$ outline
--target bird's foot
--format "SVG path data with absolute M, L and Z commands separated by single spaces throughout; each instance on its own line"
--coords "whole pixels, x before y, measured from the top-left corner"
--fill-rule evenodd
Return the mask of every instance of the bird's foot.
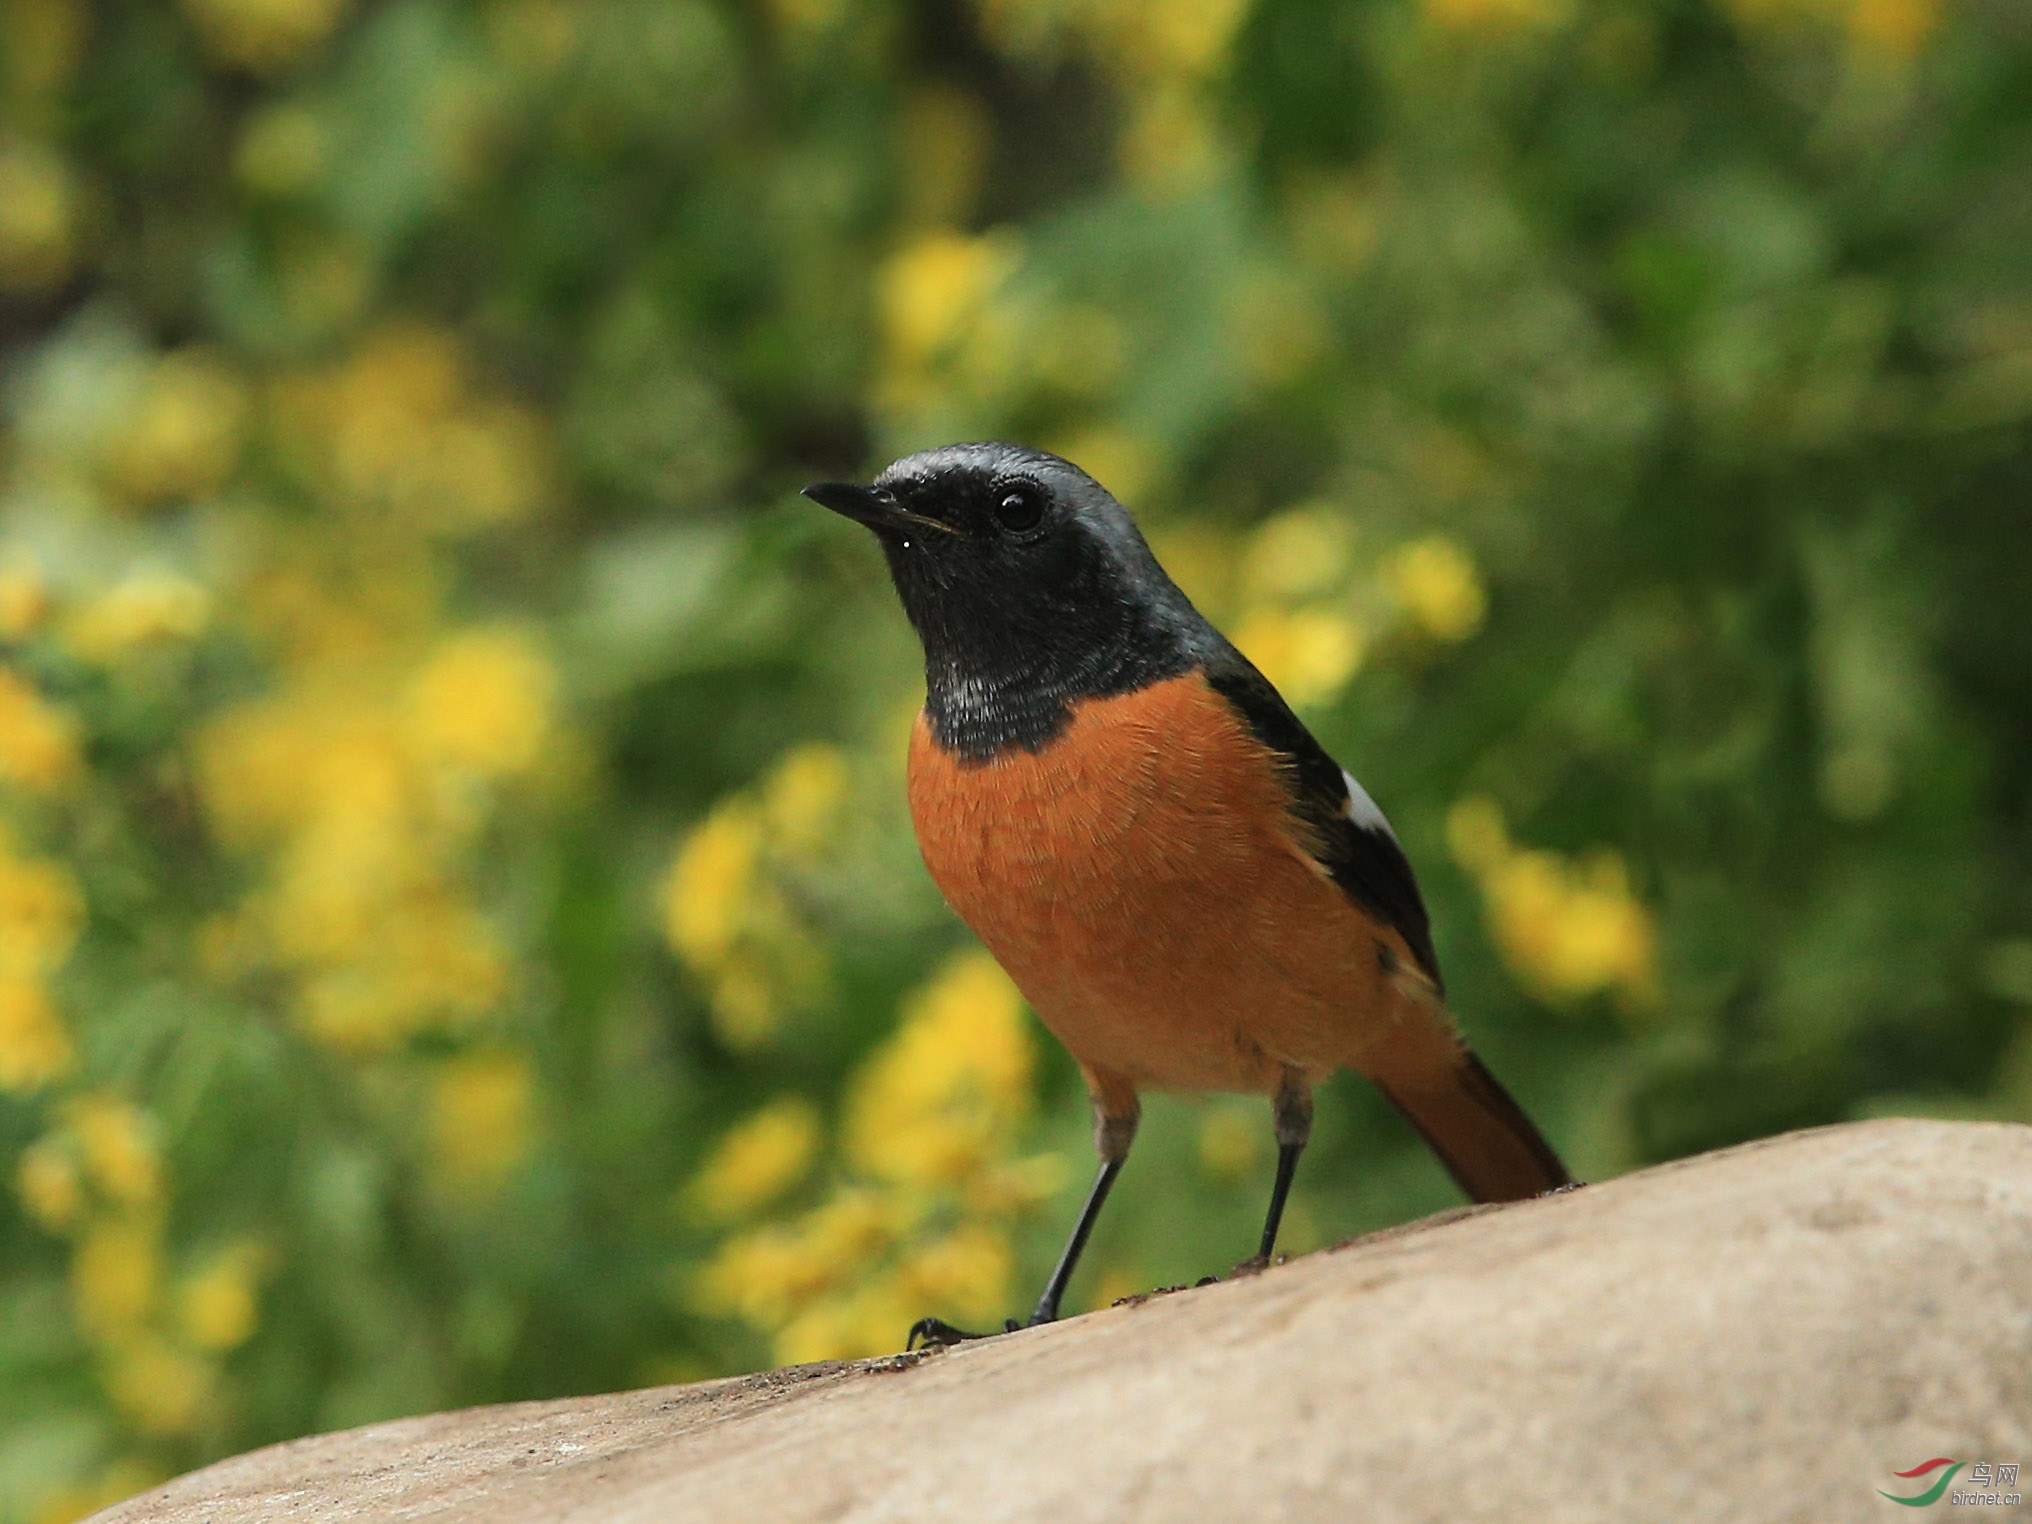
M 925 1317 L 913 1324 L 907 1336 L 906 1352 L 921 1347 L 949 1347 L 961 1343 L 992 1337 L 997 1333 L 1015 1332 L 1022 1325 L 1013 1319 L 1005 1320 L 1004 1329 L 986 1333 L 965 1331 L 936 1317 Z

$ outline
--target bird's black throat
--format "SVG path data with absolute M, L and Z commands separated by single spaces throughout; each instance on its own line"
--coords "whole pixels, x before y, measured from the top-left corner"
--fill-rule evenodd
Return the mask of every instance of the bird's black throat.
M 1175 654 L 1127 647 L 1105 662 L 1092 661 L 1091 653 L 1079 661 L 1016 662 L 1002 667 L 977 666 L 952 653 L 934 653 L 927 641 L 925 713 L 934 739 L 944 751 L 968 761 L 984 762 L 1011 748 L 1040 752 L 1071 722 L 1073 705 L 1077 700 L 1129 693 L 1188 670 L 1192 663 Z
M 1039 752 L 1070 723 L 1074 703 L 1083 699 L 1123 694 L 1184 673 L 1197 663 L 1165 609 L 1124 595 L 1115 579 L 1099 575 L 1054 581 L 1024 579 L 1023 587 L 958 587 L 945 570 L 913 559 L 910 549 L 890 548 L 891 568 L 900 596 L 925 649 L 926 715 L 933 738 L 944 751 L 968 762 L 985 762 L 1013 747 Z

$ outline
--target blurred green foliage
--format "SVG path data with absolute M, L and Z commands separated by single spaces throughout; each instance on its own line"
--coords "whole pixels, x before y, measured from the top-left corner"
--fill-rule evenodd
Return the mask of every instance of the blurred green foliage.
M 910 1316 L 1014 1311 L 1049 1265 L 1088 1165 L 1078 1079 L 936 899 L 909 842 L 899 771 L 917 658 L 871 545 L 792 491 L 957 437 L 1013 437 L 1072 454 L 1135 508 L 1180 579 L 1284 687 L 1391 813 L 1424 877 L 1463 1025 L 1584 1176 L 1839 1118 L 1905 1110 L 2032 1119 L 2032 533 L 2032 17 L 2006 0 L 598 0 L 184 0 L 171 4 L 9 0 L 0 51 L 0 1517 L 55 1522 L 210 1457 L 311 1430 L 459 1403 L 579 1392 L 893 1346 Z M 1084 1303 L 1224 1268 L 1252 1244 L 1272 1154 L 1261 1102 L 1158 1102 L 1077 1288 Z M 1287 1232 L 1300 1249 L 1449 1203 L 1444 1176 L 1388 1108 L 1348 1077 L 1326 1093 Z

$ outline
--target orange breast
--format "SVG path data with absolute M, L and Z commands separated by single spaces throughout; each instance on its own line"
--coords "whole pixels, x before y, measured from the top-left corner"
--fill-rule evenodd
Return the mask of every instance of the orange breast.
M 920 715 L 910 750 L 909 794 L 918 840 L 930 872 L 949 902 L 1009 972 L 1041 1017 L 1080 1061 L 1143 1086 L 1273 1092 L 1285 1064 L 1317 1076 L 1387 1041 L 1399 1004 L 1379 967 L 1379 943 L 1406 957 L 1402 943 L 1348 900 L 1301 847 L 1276 761 L 1196 672 L 1126 695 L 1081 702 L 1066 730 L 1041 755 L 1015 749 L 985 763 L 964 763 L 940 749 Z

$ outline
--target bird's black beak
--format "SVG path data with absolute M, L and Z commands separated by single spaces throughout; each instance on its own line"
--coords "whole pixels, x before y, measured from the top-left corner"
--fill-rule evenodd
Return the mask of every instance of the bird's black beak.
M 865 525 L 872 525 L 895 516 L 895 505 L 883 494 L 870 487 L 848 482 L 821 482 L 802 488 L 802 495 L 848 518 Z
M 813 484 L 802 489 L 803 495 L 848 518 L 876 530 L 909 533 L 912 526 L 950 536 L 962 533 L 952 525 L 902 507 L 890 492 L 853 483 L 829 482 Z

